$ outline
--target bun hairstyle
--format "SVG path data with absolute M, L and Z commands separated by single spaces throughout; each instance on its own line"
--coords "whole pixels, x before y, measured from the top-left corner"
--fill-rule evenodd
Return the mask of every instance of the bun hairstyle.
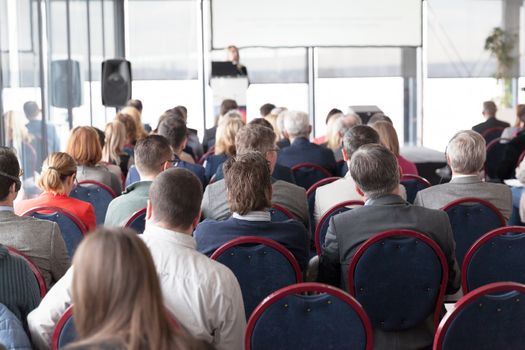
M 56 194 L 65 194 L 64 182 L 66 178 L 76 173 L 77 169 L 77 165 L 73 158 L 69 154 L 61 152 L 57 152 L 49 155 L 44 161 L 42 171 L 37 184 L 39 188 L 46 192 L 50 192 Z

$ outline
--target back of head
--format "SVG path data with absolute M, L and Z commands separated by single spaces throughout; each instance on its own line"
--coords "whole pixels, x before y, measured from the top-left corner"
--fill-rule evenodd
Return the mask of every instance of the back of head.
M 236 118 L 226 118 L 222 120 L 219 124 L 217 128 L 216 134 L 215 155 L 224 154 L 231 156 L 236 155 L 235 141 L 235 137 L 238 131 L 244 127 L 244 123 L 241 118 L 234 117 Z
M 399 142 L 397 134 L 392 124 L 388 122 L 384 121 L 380 121 L 372 124 L 371 125 L 378 133 L 380 137 L 380 142 L 387 148 L 397 156 L 399 156 L 400 152 Z
M 135 99 L 131 99 L 127 102 L 126 106 L 133 107 L 137 109 L 141 114 L 143 109 L 143 105 L 141 101 L 142 100 Z
M 271 113 L 272 111 L 276 106 L 270 103 L 265 103 L 267 104 L 263 104 L 260 108 L 260 114 L 263 118 L 264 117 Z
M 123 123 L 126 129 L 126 132 L 127 142 L 133 144 L 136 142 L 137 138 L 137 129 L 136 124 L 132 116 L 130 116 L 130 115 L 121 112 L 117 113 L 114 119 L 118 120 Z
M 44 160 L 42 170 L 37 184 L 39 188 L 46 192 L 57 194 L 66 194 L 65 191 L 64 182 L 66 178 L 76 173 L 77 169 L 77 165 L 75 161 L 68 153 L 58 152 L 51 154 Z
M 104 132 L 106 141 L 103 147 L 102 152 L 102 160 L 106 162 L 114 162 L 118 165 L 120 162 L 120 156 L 122 151 L 122 147 L 125 145 L 126 137 L 126 130 L 124 124 L 117 120 L 113 120 L 113 121 L 107 124 Z
M 161 172 L 163 164 L 167 161 L 172 159 L 172 151 L 169 142 L 164 136 L 158 135 L 150 135 L 143 139 L 138 141 L 137 142 L 134 152 L 135 158 L 135 164 L 141 177 L 148 176 L 156 176 Z
M 0 147 L 0 201 L 4 201 L 7 197 L 9 193 L 9 188 L 15 183 L 17 187 L 16 188 L 20 189 L 21 183 L 19 178 L 21 169 L 19 164 L 18 159 L 13 149 L 5 147 Z
M 325 122 L 327 125 L 332 116 L 336 115 L 337 114 L 342 114 L 342 111 L 336 108 L 332 108 L 328 113 Z
M 75 308 L 74 321 L 79 338 L 86 342 L 115 338 L 126 345 L 126 349 L 170 349 L 174 344 L 174 334 L 164 308 L 160 285 L 150 251 L 134 231 L 122 229 L 99 229 L 86 237 L 76 251 L 73 261 L 75 268 L 72 284 L 72 299 Z
M 384 121 L 388 122 L 391 124 L 393 124 L 390 118 L 387 116 L 382 112 L 375 112 L 370 118 L 367 123 L 369 125 L 373 124 L 377 122 Z
M 165 114 L 161 117 L 162 119 L 158 126 L 157 133 L 165 137 L 169 142 L 174 151 L 178 150 L 182 147 L 183 143 L 187 137 L 187 128 L 185 120 L 179 116 L 175 113 L 169 112 L 165 112 Z
M 201 181 L 191 172 L 185 169 L 179 168 L 172 168 L 164 171 L 155 178 L 149 192 L 153 213 L 153 222 L 174 228 L 189 229 L 199 214 L 203 194 Z
M 258 152 L 250 152 L 228 159 L 224 164 L 224 177 L 228 193 L 229 206 L 231 211 L 244 215 L 251 211 L 260 211 L 271 207 L 271 172 L 268 162 L 262 153 Z
M 328 119 L 326 133 L 326 139 L 328 148 L 335 150 L 340 146 L 341 142 L 341 137 L 340 130 L 341 132 L 343 127 L 342 118 L 344 117 L 342 113 L 338 114 L 334 114 Z
M 23 108 L 24 112 L 26 116 L 29 120 L 35 119 L 40 113 L 40 109 L 35 101 L 29 101 L 24 103 Z
M 495 103 L 492 101 L 486 101 L 484 102 L 483 103 L 483 112 L 487 114 L 489 116 L 493 117 L 495 116 L 497 111 L 497 107 Z
M 274 129 L 272 124 L 265 118 L 256 118 L 254 119 L 247 124 L 250 125 L 258 125 L 273 129 Z
M 239 130 L 236 136 L 235 141 L 237 155 L 241 155 L 250 152 L 259 152 L 263 154 L 274 149 L 275 149 L 275 142 L 276 136 L 272 128 L 260 125 L 248 124 L 247 126 Z
M 398 188 L 400 179 L 400 174 L 397 160 L 394 154 L 383 146 L 378 144 L 367 144 L 360 147 L 352 156 L 349 167 L 350 174 L 358 186 L 365 194 L 367 198 L 372 199 L 380 197 L 394 192 Z
M 143 124 L 141 118 L 141 112 L 137 109 L 134 107 L 126 107 L 121 110 L 121 113 L 126 114 L 132 117 L 134 124 L 135 124 L 136 134 L 135 136 L 137 140 L 143 138 L 147 136 L 147 133 L 145 132 Z
M 525 123 L 525 104 L 518 104 L 516 107 L 516 115 L 517 117 L 515 126 L 520 126 L 520 124 Z
M 66 147 L 66 152 L 76 161 L 78 165 L 95 166 L 102 158 L 102 152 L 98 132 L 93 127 L 85 126 L 77 127 L 72 130 Z
M 446 153 L 449 164 L 454 173 L 467 175 L 476 174 L 482 169 L 486 158 L 486 143 L 484 138 L 477 132 L 470 130 L 463 130 L 454 135 L 447 147 Z
M 352 127 L 344 134 L 343 139 L 343 147 L 348 157 L 351 158 L 354 153 L 362 146 L 366 144 L 379 143 L 379 135 L 372 127 L 365 125 L 357 125 Z
M 220 108 L 220 115 L 223 116 L 228 112 L 231 110 L 233 110 L 238 109 L 238 105 L 236 101 L 231 99 L 226 99 L 222 101 Z
M 308 138 L 310 133 L 310 127 L 308 114 L 304 112 L 298 111 L 286 111 L 284 114 L 284 130 L 288 133 L 290 137 L 294 138 L 303 137 Z

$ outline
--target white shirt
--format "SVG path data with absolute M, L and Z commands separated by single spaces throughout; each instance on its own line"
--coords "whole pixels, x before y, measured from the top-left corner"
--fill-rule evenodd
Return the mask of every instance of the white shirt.
M 250 211 L 244 215 L 238 214 L 240 213 L 235 212 L 232 214 L 233 218 L 240 219 L 238 220 L 253 221 L 270 222 L 271 220 L 271 213 L 267 211 Z
M 228 268 L 196 251 L 196 243 L 192 236 L 164 229 L 150 224 L 141 237 L 150 250 L 158 273 L 166 307 L 177 319 L 179 323 L 190 335 L 213 344 L 218 350 L 243 349 L 243 340 L 246 323 L 242 295 L 237 279 Z M 71 303 L 70 287 L 72 280 L 72 268 L 53 287 L 44 298 L 38 308 L 32 311 L 28 316 L 29 329 L 33 340 L 39 348 L 49 348 L 53 331 L 60 316 Z

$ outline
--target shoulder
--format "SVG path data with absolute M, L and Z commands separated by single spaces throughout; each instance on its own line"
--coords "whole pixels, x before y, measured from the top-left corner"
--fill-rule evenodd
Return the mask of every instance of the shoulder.
M 276 180 L 272 185 L 274 191 L 284 191 L 293 192 L 297 194 L 307 193 L 306 192 L 304 188 L 286 181 L 280 180 Z
M 205 190 L 205 194 L 206 193 L 209 195 L 225 192 L 226 190 L 225 180 L 223 179 L 220 180 L 208 185 Z

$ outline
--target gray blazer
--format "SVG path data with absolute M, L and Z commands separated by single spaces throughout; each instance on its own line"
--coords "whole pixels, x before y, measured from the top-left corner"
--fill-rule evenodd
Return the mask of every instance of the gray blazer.
M 331 218 L 325 241 L 325 249 L 321 256 L 319 270 L 319 280 L 348 290 L 347 274 L 350 261 L 359 246 L 375 234 L 389 229 L 409 229 L 423 233 L 435 241 L 443 251 L 447 259 L 449 274 L 447 293 L 454 293 L 460 286 L 460 271 L 455 256 L 455 243 L 447 214 L 441 211 L 423 208 L 411 205 L 396 195 L 388 195 L 376 199 L 368 200 L 363 207 L 357 208 L 335 216 Z M 432 345 L 433 337 L 433 314 L 428 319 L 412 329 L 401 332 L 384 332 L 374 328 L 374 349 L 421 349 Z
M 40 270 L 45 280 L 47 288 L 49 288 L 64 275 L 70 265 L 70 261 L 65 244 L 57 224 L 53 222 L 37 219 L 30 217 L 20 217 L 10 211 L 0 211 L 0 243 L 7 246 L 15 248 L 26 255 Z
M 121 194 L 122 190 L 122 181 L 113 173 L 107 168 L 103 166 L 98 165 L 96 166 L 77 166 L 77 179 L 80 181 L 87 180 L 91 180 L 99 182 L 109 187 L 114 191 L 117 196 Z
M 306 196 L 306 192 L 303 188 L 285 181 L 277 180 L 272 182 L 272 204 L 277 204 L 289 210 L 294 215 L 308 228 L 310 223 Z M 224 178 L 223 179 L 207 186 L 203 196 L 201 207 L 203 218 L 207 218 L 217 220 L 224 220 L 231 216 L 227 196 L 227 190 Z
M 512 194 L 510 188 L 504 184 L 491 183 L 481 181 L 477 175 L 454 178 L 448 183 L 434 186 L 418 192 L 415 199 L 414 204 L 420 206 L 432 209 L 440 209 L 449 203 L 455 200 L 466 197 L 476 197 L 488 201 L 500 210 L 501 214 L 508 220 L 512 212 Z

